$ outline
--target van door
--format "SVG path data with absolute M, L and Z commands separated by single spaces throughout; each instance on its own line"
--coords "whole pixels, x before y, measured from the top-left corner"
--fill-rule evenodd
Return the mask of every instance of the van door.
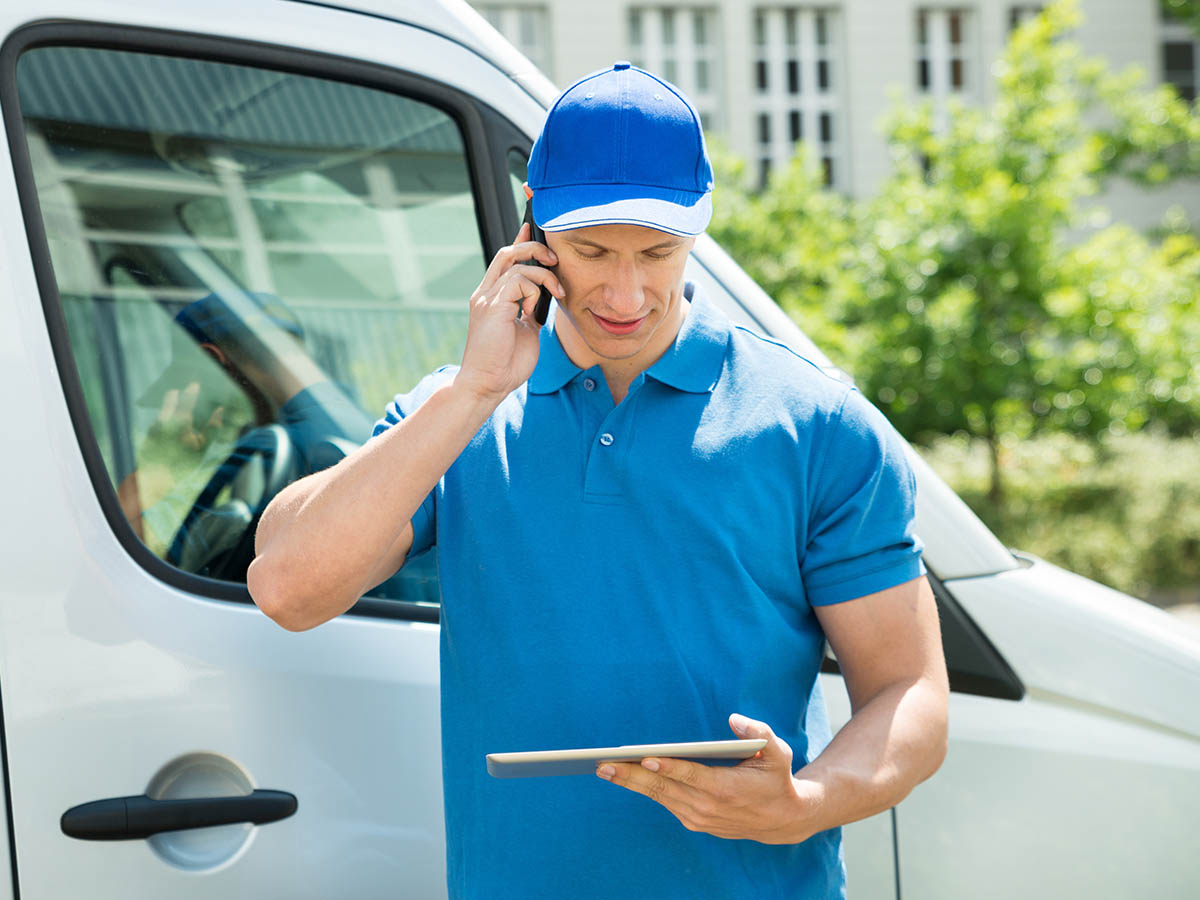
M 145 6 L 145 22 L 178 31 L 71 23 L 29 27 L 10 34 L 0 54 L 0 86 L 8 145 L 0 162 L 0 380 L 5 386 L 5 438 L 0 444 L 0 669 L 13 842 L 22 893 L 31 897 L 444 897 L 439 737 L 437 578 L 433 555 L 415 560 L 340 618 L 301 635 L 282 631 L 251 603 L 243 582 L 258 518 L 270 497 L 296 477 L 332 464 L 365 440 L 388 400 L 432 368 L 461 358 L 468 298 L 516 213 L 499 205 L 511 193 L 502 159 L 488 145 L 489 109 L 447 83 L 502 82 L 501 74 L 463 47 L 425 31 L 313 6 L 271 3 L 271 15 L 240 2 L 220 11 Z M 213 24 L 263 42 L 300 36 L 311 45 L 390 47 L 408 73 L 348 58 L 202 34 Z M 88 4 L 40 5 L 38 15 L 81 20 Z

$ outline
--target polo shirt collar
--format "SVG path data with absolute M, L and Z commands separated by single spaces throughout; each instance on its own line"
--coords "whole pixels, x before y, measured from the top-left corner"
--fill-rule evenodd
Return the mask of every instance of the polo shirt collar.
M 730 323 L 726 316 L 710 302 L 695 281 L 685 284 L 685 295 L 692 305 L 674 342 L 658 360 L 645 371 L 647 376 L 682 391 L 694 393 L 711 392 L 717 383 L 723 366 L 730 334 Z
M 682 391 L 696 393 L 710 392 L 716 385 L 723 365 L 730 332 L 729 320 L 712 304 L 694 282 L 686 282 L 684 292 L 691 305 L 675 341 L 657 361 L 645 371 L 647 376 Z M 553 327 L 557 309 L 553 308 L 550 320 L 539 334 L 539 360 L 528 382 L 528 391 L 537 394 L 548 394 L 559 390 L 583 371 L 570 360 L 559 341 Z
M 527 383 L 529 392 L 537 394 L 547 394 L 556 392 L 580 374 L 582 370 L 571 361 L 558 339 L 554 326 L 557 316 L 557 305 L 552 303 L 547 323 L 539 332 L 539 354 L 537 364 Z

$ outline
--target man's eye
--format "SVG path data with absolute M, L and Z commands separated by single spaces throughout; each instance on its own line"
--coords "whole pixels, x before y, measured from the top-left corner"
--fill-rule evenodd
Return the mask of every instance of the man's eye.
M 664 260 L 670 258 L 673 252 L 668 252 L 662 254 L 646 253 L 647 258 L 654 260 Z
M 579 252 L 578 254 L 581 258 L 591 260 L 599 259 L 604 254 L 586 254 Z

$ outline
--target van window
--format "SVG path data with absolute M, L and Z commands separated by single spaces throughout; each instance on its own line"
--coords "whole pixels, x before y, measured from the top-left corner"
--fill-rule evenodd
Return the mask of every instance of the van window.
M 417 99 L 346 83 L 242 65 L 74 46 L 32 48 L 18 59 L 17 83 L 39 202 L 69 340 L 91 426 L 111 484 L 131 529 L 152 552 L 183 571 L 243 582 L 258 517 L 270 497 L 293 479 L 333 464 L 364 441 L 391 397 L 437 366 L 460 359 L 466 331 L 466 303 L 486 265 L 462 132 L 450 114 Z M 417 560 L 371 595 L 436 602 L 433 559 Z

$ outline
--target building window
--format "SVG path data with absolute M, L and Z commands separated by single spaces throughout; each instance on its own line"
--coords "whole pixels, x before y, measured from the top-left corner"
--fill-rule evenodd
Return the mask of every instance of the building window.
M 839 70 L 839 18 L 833 9 L 799 6 L 794 7 L 758 7 L 752 11 L 754 44 L 752 60 L 755 86 L 753 114 L 758 118 L 758 153 L 762 182 L 772 166 L 785 165 L 793 154 L 796 142 L 804 138 L 804 120 L 817 127 L 808 139 L 813 140 L 812 157 L 821 164 L 827 186 L 848 190 L 841 158 L 846 145 L 842 122 Z
M 1197 62 L 1200 57 L 1200 42 L 1185 22 L 1165 17 L 1162 26 L 1161 56 L 1162 62 L 1162 80 L 1166 83 L 1173 85 L 1182 99 L 1190 104 L 1195 100 L 1200 82 L 1197 70 Z
M 628 9 L 627 30 L 631 60 L 633 64 L 661 76 L 679 88 L 698 110 L 704 130 L 720 128 L 723 120 L 719 87 L 721 83 L 719 47 L 715 38 L 719 32 L 716 8 L 687 6 L 665 7 L 634 6 Z
M 972 65 L 975 55 L 971 35 L 971 18 L 968 10 L 959 8 L 923 8 L 918 10 L 916 24 L 916 80 L 918 89 L 933 100 L 938 130 L 945 129 L 947 112 L 946 101 L 952 97 L 969 99 L 974 92 L 975 71 Z
M 546 6 L 537 4 L 477 4 L 476 9 L 511 43 L 549 77 L 553 77 L 549 19 L 549 14 Z
M 1041 13 L 1043 6 L 1040 4 L 1021 4 L 1010 7 L 1008 26 L 1010 32 L 1031 20 Z

